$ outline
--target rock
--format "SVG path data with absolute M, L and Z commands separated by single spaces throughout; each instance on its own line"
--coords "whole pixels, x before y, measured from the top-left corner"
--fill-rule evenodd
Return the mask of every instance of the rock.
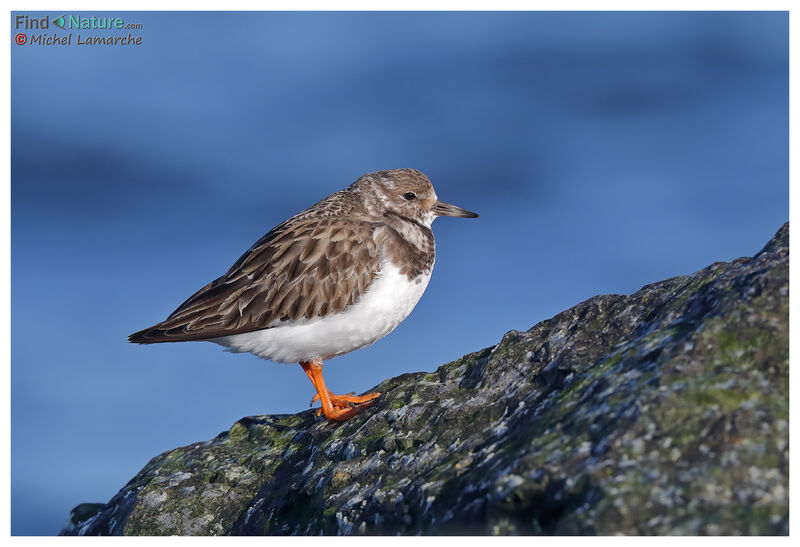
M 64 535 L 265 534 L 788 534 L 788 283 L 788 223 L 755 257 L 714 264 L 699 272 L 652 284 L 629 296 L 601 294 L 523 332 L 509 331 L 498 345 L 465 356 L 430 373 L 408 373 L 376 386 L 384 395 L 377 406 L 340 425 L 315 418 L 313 410 L 295 414 L 245 417 L 214 439 L 169 451 L 154 458 L 105 505 L 82 504 L 74 509 Z

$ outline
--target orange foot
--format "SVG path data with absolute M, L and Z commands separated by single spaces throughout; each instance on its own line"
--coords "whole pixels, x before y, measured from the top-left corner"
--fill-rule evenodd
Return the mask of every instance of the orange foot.
M 299 362 L 317 391 L 311 403 L 319 400 L 322 406 L 317 412 L 317 416 L 324 414 L 328 420 L 345 421 L 360 413 L 361 411 L 374 405 L 376 399 L 380 396 L 379 392 L 371 393 L 361 396 L 351 395 L 336 395 L 327 390 L 322 374 L 322 361 Z
M 361 396 L 357 396 L 352 394 L 342 395 L 338 395 L 328 392 L 328 396 L 335 409 L 342 410 L 357 409 L 356 413 L 347 417 L 351 417 L 366 408 L 372 407 L 375 403 L 375 399 L 380 398 L 381 392 L 374 392 Z M 322 400 L 318 392 L 309 403 L 312 405 L 317 401 Z M 316 415 L 319 416 L 323 414 L 325 408 L 321 407 L 317 411 Z M 332 418 L 335 419 L 349 419 L 347 418 Z

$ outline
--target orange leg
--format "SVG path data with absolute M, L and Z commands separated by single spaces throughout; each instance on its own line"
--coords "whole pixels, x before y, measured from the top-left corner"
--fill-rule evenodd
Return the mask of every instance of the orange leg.
M 344 421 L 349 419 L 365 409 L 374 405 L 374 401 L 381 393 L 370 393 L 364 396 L 344 395 L 336 395 L 329 392 L 325 384 L 322 373 L 322 361 L 311 361 L 299 363 L 311 381 L 317 391 L 317 393 L 311 402 L 320 401 L 322 405 L 321 411 L 329 420 Z

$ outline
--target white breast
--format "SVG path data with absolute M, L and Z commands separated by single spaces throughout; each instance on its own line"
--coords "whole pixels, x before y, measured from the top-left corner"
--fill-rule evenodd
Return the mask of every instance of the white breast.
M 413 281 L 400 273 L 397 267 L 385 260 L 379 275 L 357 302 L 341 313 L 323 318 L 306 319 L 263 330 L 217 338 L 209 340 L 227 347 L 232 352 L 250 352 L 262 358 L 278 362 L 289 363 L 319 359 L 325 360 L 344 354 L 371 344 L 390 333 L 409 315 L 423 294 L 429 282 L 433 268 Z

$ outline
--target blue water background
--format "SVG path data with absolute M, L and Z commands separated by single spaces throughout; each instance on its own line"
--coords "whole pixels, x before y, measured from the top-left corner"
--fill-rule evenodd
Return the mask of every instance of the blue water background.
M 246 415 L 296 412 L 307 407 L 314 390 L 299 367 L 273 364 L 201 343 L 141 347 L 126 343 L 126 335 L 164 318 L 191 293 L 225 271 L 257 238 L 282 220 L 373 170 L 414 166 L 431 176 L 440 198 L 481 213 L 480 220 L 439 219 L 434 226 L 438 244 L 436 269 L 426 294 L 407 321 L 378 344 L 329 362 L 324 369 L 331 390 L 360 392 L 402 372 L 434 370 L 438 365 L 497 342 L 510 329 L 523 330 L 595 294 L 633 292 L 642 285 L 756 252 L 788 217 L 788 17 L 787 13 L 548 13 L 127 13 L 125 21 L 141 23 L 141 47 L 11 45 L 12 243 L 12 534 L 55 534 L 65 523 L 71 506 L 87 501 L 105 502 L 155 454 L 212 437 Z

